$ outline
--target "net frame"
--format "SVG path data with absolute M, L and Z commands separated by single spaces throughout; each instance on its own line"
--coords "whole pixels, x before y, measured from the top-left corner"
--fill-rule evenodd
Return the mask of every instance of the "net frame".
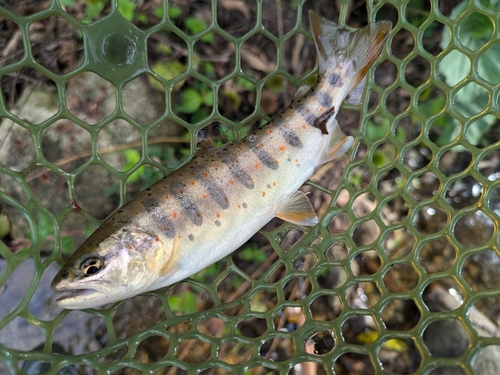
M 372 108 L 366 99 L 360 108 L 346 105 L 346 109 L 360 111 L 360 130 L 337 190 L 332 191 L 314 183 L 309 184 L 331 196 L 332 202 L 337 202 L 342 192 L 348 192 L 348 203 L 341 207 L 332 204 L 319 225 L 306 234 L 288 251 L 282 250 L 280 238 L 293 227 L 287 225 L 263 233 L 280 258 L 257 279 L 241 271 L 229 256 L 222 274 L 212 283 L 191 282 L 207 291 L 217 303 L 209 310 L 178 316 L 172 310 L 165 292 L 151 293 L 162 302 L 167 319 L 125 339 L 119 339 L 113 324 L 113 315 L 120 305 L 101 311 L 87 311 L 104 319 L 110 343 L 101 349 L 78 355 L 54 354 L 52 345 L 57 327 L 70 311 L 62 311 L 51 321 L 42 321 L 29 311 L 29 303 L 46 268 L 55 261 L 62 263 L 61 236 L 57 229 L 63 217 L 75 208 L 69 207 L 59 217 L 42 205 L 25 180 L 30 170 L 16 171 L 0 165 L 0 172 L 17 181 L 28 198 L 25 204 L 0 189 L 0 200 L 26 217 L 31 235 L 31 247 L 15 253 L 0 242 L 0 254 L 7 264 L 0 276 L 0 285 L 6 284 L 10 276 L 23 261 L 34 259 L 35 275 L 25 297 L 17 307 L 1 318 L 0 329 L 19 316 L 42 329 L 46 337 L 43 349 L 28 352 L 0 346 L 0 358 L 11 373 L 20 373 L 23 361 L 51 363 L 49 374 L 78 364 L 90 372 L 111 373 L 129 367 L 146 374 L 157 373 L 170 365 L 193 374 L 218 367 L 228 373 L 244 373 L 257 365 L 286 374 L 296 365 L 311 362 L 318 364 L 325 373 L 333 373 L 333 365 L 345 353 L 356 353 L 367 357 L 376 373 L 387 371 L 380 359 L 380 353 L 389 340 L 401 340 L 413 346 L 420 355 L 417 373 L 428 374 L 437 367 L 457 367 L 467 374 L 474 374 L 474 358 L 486 347 L 500 345 L 500 338 L 480 335 L 470 320 L 470 311 L 480 299 L 500 296 L 497 288 L 478 291 L 468 284 L 461 271 L 465 262 L 474 254 L 492 250 L 499 256 L 498 214 L 489 204 L 500 184 L 499 179 L 491 180 L 480 171 L 479 164 L 500 148 L 499 141 L 480 147 L 471 143 L 467 135 L 474 123 L 489 114 L 499 118 L 498 83 L 492 83 L 478 73 L 479 58 L 498 41 L 497 28 L 500 14 L 481 1 L 471 1 L 456 20 L 440 14 L 438 0 L 432 0 L 428 16 L 416 26 L 407 20 L 409 1 L 389 1 L 367 2 L 368 19 L 375 22 L 384 6 L 392 5 L 399 15 L 390 38 L 403 29 L 414 35 L 415 47 L 406 57 L 399 58 L 390 53 L 390 40 L 368 75 L 365 99 L 371 89 L 377 93 L 381 104 Z M 51 16 L 62 18 L 82 32 L 86 48 L 103 21 L 85 25 L 74 19 L 54 0 L 46 10 L 22 17 L 0 6 L 0 13 L 19 25 L 25 52 L 24 58 L 0 69 L 1 77 L 27 66 L 36 69 L 55 83 L 61 104 L 57 113 L 40 124 L 32 125 L 13 114 L 4 101 L 0 102 L 0 115 L 29 131 L 36 146 L 36 166 L 47 168 L 64 177 L 72 187 L 78 174 L 91 165 L 100 165 L 119 179 L 121 204 L 126 201 L 126 179 L 144 163 L 154 165 L 166 173 L 171 172 L 143 152 L 138 164 L 126 172 L 119 172 L 102 160 L 95 146 L 89 161 L 70 174 L 46 160 L 39 144 L 41 132 L 59 118 L 67 118 L 88 131 L 95 144 L 100 130 L 114 120 L 123 119 L 141 132 L 143 150 L 147 150 L 147 132 L 164 120 L 171 120 L 185 127 L 191 134 L 190 145 L 195 150 L 197 131 L 215 121 L 221 121 L 239 135 L 247 123 L 269 118 L 258 109 L 240 123 L 224 117 L 217 110 L 218 91 L 227 80 L 242 76 L 256 86 L 256 102 L 260 103 L 266 81 L 280 74 L 297 87 L 313 75 L 314 70 L 298 79 L 282 69 L 283 57 L 281 50 L 285 41 L 295 33 L 311 36 L 301 22 L 303 2 L 297 2 L 297 21 L 293 29 L 279 37 L 265 29 L 261 21 L 264 10 L 263 1 L 257 1 L 257 24 L 242 38 L 237 38 L 218 26 L 216 0 L 211 1 L 211 21 L 207 29 L 196 35 L 190 35 L 175 25 L 168 16 L 168 2 L 163 0 L 164 16 L 156 26 L 143 30 L 132 27 L 119 15 L 118 1 L 111 2 L 111 12 L 104 21 L 115 20 L 127 33 L 132 28 L 139 55 L 146 53 L 145 40 L 157 31 L 168 29 L 185 41 L 189 52 L 189 69 L 172 80 L 165 80 L 149 67 L 145 58 L 133 69 L 118 69 L 112 73 L 101 70 L 100 61 L 87 61 L 67 74 L 56 74 L 36 62 L 30 50 L 29 28 L 33 22 Z M 173 86 L 190 76 L 206 84 L 213 93 L 214 109 L 208 117 L 196 123 L 190 123 L 170 109 L 153 123 L 143 126 L 128 115 L 121 105 L 123 86 L 144 72 L 153 77 L 166 88 L 166 103 L 172 103 Z M 239 56 L 233 73 L 218 80 L 209 80 L 196 69 L 194 59 L 195 44 L 203 37 L 214 32 L 232 42 L 235 48 L 235 55 L 240 56 L 243 43 L 254 34 L 262 34 L 276 45 L 278 52 L 275 70 L 262 79 L 255 79 L 245 74 Z M 89 69 L 105 76 L 116 88 L 116 110 L 104 122 L 91 126 L 72 114 L 65 106 L 67 102 L 65 87 L 68 81 Z M 432 356 L 424 339 L 425 332 L 433 323 L 447 320 L 458 322 L 469 337 L 468 347 L 461 355 L 450 358 Z M 454 280 L 461 288 L 463 303 L 452 311 L 431 311 L 423 298 L 424 291 L 432 282 L 446 278 Z M 493 233 L 486 242 L 467 247 L 454 236 L 457 224 L 464 216 L 479 211 L 493 223 Z M 450 269 L 431 274 L 420 264 L 419 255 L 427 242 L 444 237 L 456 251 L 457 256 Z M 412 300 L 422 316 L 413 328 L 403 331 L 388 330 L 380 313 L 385 307 L 398 300 Z M 490 40 L 475 52 L 461 44 L 461 26 L 472 14 L 480 14 L 491 20 L 493 31 Z M 488 92 L 489 100 L 483 109 L 470 117 L 464 116 L 454 105 L 453 99 L 461 89 L 473 81 Z M 462 81 L 451 88 L 440 76 L 439 65 L 451 50 L 457 50 L 469 58 L 473 67 Z M 481 185 L 482 190 L 475 204 L 459 210 L 450 204 L 446 194 L 452 184 L 470 175 Z M 360 315 L 371 316 L 376 327 L 377 338 L 363 345 L 346 342 L 342 334 L 343 326 L 349 319 Z M 417 286 L 396 294 L 386 287 L 384 277 L 394 266 L 410 265 L 418 279 Z M 162 359 L 149 363 L 140 362 L 134 356 L 141 342 L 154 335 L 170 340 L 169 350 Z M 436 57 L 423 48 L 425 30 L 436 21 L 445 25 L 451 32 L 450 43 Z M 332 321 L 318 321 L 307 307 L 324 294 L 336 295 L 342 306 L 342 315 Z M 429 136 L 436 121 L 445 114 L 450 114 L 460 122 L 460 131 L 456 138 L 444 145 L 437 145 Z M 250 284 L 249 292 L 224 304 L 218 297 L 217 284 L 233 272 Z M 201 363 L 187 363 L 176 356 L 176 346 L 189 339 L 210 345 L 211 356 Z M 438 207 L 446 213 L 446 223 L 435 233 L 422 233 L 415 226 L 419 212 L 431 206 Z M 387 237 L 401 229 L 408 230 L 413 240 L 412 250 L 403 257 L 393 258 L 383 251 Z M 439 166 L 443 156 L 458 145 L 472 156 L 469 167 L 452 175 L 445 174 Z M 360 283 L 370 283 L 378 289 L 379 300 L 368 308 L 352 307 L 347 295 Z M 411 193 L 412 182 L 423 173 L 432 173 L 440 183 L 437 192 L 429 199 L 417 201 Z M 405 68 L 415 57 L 424 57 L 432 67 L 429 79 L 416 87 L 406 82 Z M 262 343 L 276 339 L 289 340 L 294 350 L 292 357 L 284 361 L 274 361 L 261 355 Z M 252 353 L 250 360 L 236 364 L 225 362 L 217 355 L 221 346 L 232 342 L 247 345 Z M 353 272 L 352 263 L 357 256 L 377 248 L 380 266 L 375 274 L 359 276 Z M 300 308 L 305 320 L 295 331 L 285 332 L 274 329 L 276 316 L 288 308 Z M 54 251 L 43 260 L 40 253 L 42 237 L 35 212 L 45 213 L 54 229 Z M 347 280 L 337 288 L 325 290 L 318 281 L 323 265 L 342 268 Z M 321 356 L 307 351 L 306 342 L 318 332 L 330 332 L 336 344 L 329 352 Z M 420 134 L 404 143 L 396 136 L 397 124 L 410 113 L 421 121 Z M 241 335 L 236 328 L 242 320 L 259 317 L 267 322 L 267 329 L 261 338 L 249 338 Z M 288 300 L 283 293 L 286 283 L 295 278 L 308 279 L 311 285 L 309 295 L 298 301 Z M 423 93 L 430 89 L 440 89 L 447 97 L 442 108 L 430 115 L 421 111 Z M 374 72 L 385 59 L 397 66 L 397 79 L 384 89 L 375 83 Z M 408 206 L 408 215 L 398 223 L 386 223 L 382 208 L 398 197 Z M 410 101 L 407 111 L 393 114 L 386 107 L 390 93 L 400 86 L 409 93 Z M 223 337 L 211 337 L 198 331 L 200 321 L 209 317 L 220 319 L 229 330 Z M 380 229 L 374 241 L 361 245 L 353 240 L 357 227 L 370 220 Z M 278 302 L 266 312 L 255 311 L 250 302 L 258 293 L 271 290 Z M 423 168 L 410 169 L 405 156 L 417 147 L 425 147 L 431 156 Z M 400 187 L 385 196 L 377 185 L 394 168 L 401 174 Z M 370 194 L 376 203 L 374 211 L 360 217 L 350 209 L 362 194 Z M 391 123 L 384 136 L 374 139 L 368 136 L 370 121 L 379 115 Z M 346 215 L 350 224 L 345 232 L 333 235 L 327 226 L 337 215 Z M 325 252 L 333 245 L 343 241 L 350 250 L 344 259 L 329 259 Z M 349 178 L 359 168 L 371 172 L 370 182 L 359 189 Z M 388 143 L 393 146 L 393 159 L 381 166 L 376 161 L 378 148 Z M 316 261 L 311 269 L 303 272 L 294 268 L 293 264 L 305 254 L 314 254 Z M 124 348 L 128 351 L 118 361 L 104 362 L 99 359 Z M 338 20 L 345 23 L 351 1 L 342 1 Z M 192 328 L 180 334 L 165 329 L 188 321 Z M 286 276 L 270 284 L 269 279 L 281 267 L 286 268 Z M 226 312 L 239 306 L 244 311 L 233 317 Z M 77 198 L 71 188 L 68 202 Z M 358 156 L 364 148 L 366 156 Z

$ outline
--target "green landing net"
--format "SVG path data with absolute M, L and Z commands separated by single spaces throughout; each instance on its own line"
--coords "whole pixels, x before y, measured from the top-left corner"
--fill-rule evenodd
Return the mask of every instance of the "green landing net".
M 0 74 L 3 95 L 0 99 L 0 260 L 0 374 L 450 374 L 500 374 L 500 172 L 499 89 L 500 77 L 499 0 L 440 1 L 436 0 L 338 1 L 189 1 L 51 0 L 43 2 L 0 2 L 0 30 L 16 30 L 2 40 Z M 179 284 L 99 310 L 68 311 L 55 307 L 49 284 L 57 269 L 105 216 L 143 187 L 175 169 L 192 155 L 202 134 L 221 142 L 244 136 L 252 127 L 259 126 L 284 107 L 301 84 L 315 78 L 314 50 L 306 16 L 309 9 L 354 28 L 379 20 L 392 20 L 393 29 L 382 53 L 369 72 L 362 106 L 344 106 L 338 118 L 342 128 L 356 136 L 345 166 L 337 164 L 322 169 L 306 187 L 322 221 L 311 230 L 277 222 L 261 231 L 256 239 L 223 260 Z M 155 115 L 148 105 L 160 96 L 163 109 Z M 79 58 L 60 69 L 62 55 Z M 132 113 L 133 102 L 139 102 L 143 109 Z M 140 95 L 134 88 L 148 86 Z

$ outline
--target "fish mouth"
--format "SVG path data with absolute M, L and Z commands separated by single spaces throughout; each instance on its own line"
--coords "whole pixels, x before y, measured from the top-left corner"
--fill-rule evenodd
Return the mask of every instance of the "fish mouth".
M 56 299 L 56 303 L 60 306 L 62 307 L 64 306 L 66 301 L 71 300 L 75 298 L 79 298 L 87 296 L 92 294 L 96 291 L 92 289 L 75 289 L 77 290 L 73 290 L 63 291 L 59 292 L 60 296 Z
M 117 297 L 103 291 L 87 288 L 67 289 L 58 291 L 58 297 L 55 301 L 56 305 L 64 309 L 68 309 L 72 310 L 77 309 L 84 309 L 97 308 L 101 307 L 106 308 L 110 306 L 110 304 L 122 299 L 124 298 L 121 296 Z

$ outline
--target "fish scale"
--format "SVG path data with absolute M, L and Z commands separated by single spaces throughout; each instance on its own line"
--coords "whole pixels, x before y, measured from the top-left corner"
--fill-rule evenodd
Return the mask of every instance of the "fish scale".
M 68 308 L 94 307 L 169 285 L 190 276 L 235 250 L 275 216 L 295 224 L 309 226 L 317 224 L 318 219 L 306 195 L 298 190 L 318 166 L 343 154 L 352 144 L 352 138 L 342 134 L 335 120 L 335 116 L 343 100 L 351 91 L 358 93 L 363 90 L 353 90 L 362 80 L 368 68 L 378 54 L 391 27 L 387 22 L 376 23 L 353 33 L 340 29 L 337 25 L 312 14 L 311 23 L 319 60 L 320 78 L 314 87 L 304 96 L 297 97 L 288 108 L 269 123 L 240 141 L 232 142 L 218 149 L 203 151 L 182 167 L 139 194 L 109 217 L 85 242 L 66 263 L 53 281 L 52 286 L 56 291 L 69 292 L 57 301 L 60 306 Z

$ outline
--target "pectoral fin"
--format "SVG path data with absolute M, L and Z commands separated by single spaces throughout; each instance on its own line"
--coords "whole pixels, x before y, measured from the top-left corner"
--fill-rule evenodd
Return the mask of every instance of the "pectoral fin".
M 166 257 L 165 262 L 159 272 L 159 276 L 164 276 L 171 272 L 172 268 L 173 265 L 179 256 L 180 254 L 180 236 L 175 234 L 172 247 L 171 255 Z
M 306 194 L 301 191 L 296 191 L 284 204 L 277 214 L 276 216 L 284 220 L 294 224 L 308 226 L 312 226 L 316 225 L 319 221 L 317 216 L 311 203 L 307 197 Z

